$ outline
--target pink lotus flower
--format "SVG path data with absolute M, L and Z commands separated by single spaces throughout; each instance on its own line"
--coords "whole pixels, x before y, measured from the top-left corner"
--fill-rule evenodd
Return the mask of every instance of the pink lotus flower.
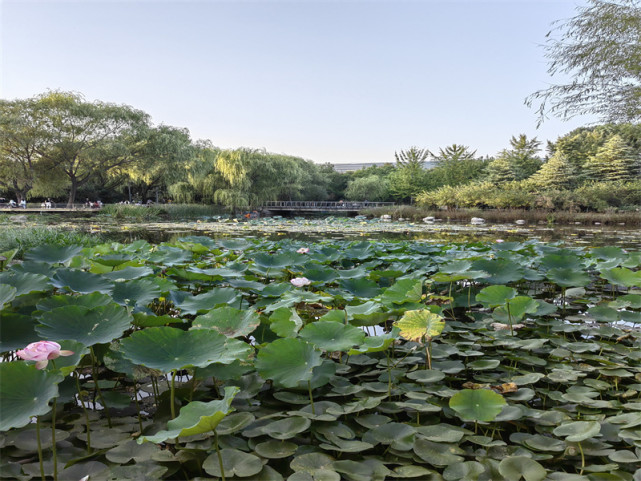
M 296 287 L 301 287 L 306 286 L 311 284 L 310 280 L 304 277 L 299 277 L 291 279 L 290 283 Z
M 496 239 L 496 241 L 494 242 L 498 243 L 502 243 L 505 241 L 502 239 Z
M 47 365 L 49 360 L 55 359 L 60 356 L 69 356 L 74 354 L 74 351 L 65 350 L 61 350 L 61 347 L 58 343 L 50 341 L 40 341 L 29 344 L 25 349 L 17 350 L 16 354 L 22 359 L 27 360 L 36 361 L 36 369 L 44 369 Z
M 302 254 L 308 254 L 310 249 L 306 247 L 302 247 L 297 250 L 297 253 Z

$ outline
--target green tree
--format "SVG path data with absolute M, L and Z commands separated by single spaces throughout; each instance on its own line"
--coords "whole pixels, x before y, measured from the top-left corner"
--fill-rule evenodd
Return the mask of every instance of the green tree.
M 525 134 L 519 134 L 519 137 L 512 136 L 510 140 L 510 148 L 502 151 L 497 158 L 502 158 L 506 160 L 509 165 L 514 180 L 524 180 L 530 176 L 539 169 L 542 164 L 542 160 L 537 156 L 541 143 L 535 138 L 529 140 Z
M 127 166 L 126 172 L 130 181 L 138 184 L 138 190 L 143 201 L 151 197 L 150 193 L 155 191 L 155 197 L 158 202 L 160 192 L 166 190 L 167 186 L 178 182 L 184 178 L 186 166 L 194 152 L 188 129 L 183 129 L 162 125 L 150 129 L 133 162 Z
M 398 168 L 389 175 L 389 188 L 392 196 L 396 199 L 403 202 L 412 202 L 415 197 L 420 193 L 426 190 L 428 185 L 428 172 L 421 167 L 411 166 Z
M 2 132 L 0 139 L 0 188 L 5 191 L 16 196 L 18 201 L 25 199 L 33 187 L 36 174 L 36 165 L 40 157 L 38 152 L 42 149 L 46 140 L 38 129 L 38 125 L 33 122 L 27 112 L 33 111 L 33 99 L 12 101 L 0 100 L 0 128 Z
M 548 35 L 548 41 L 545 48 L 549 64 L 548 72 L 552 76 L 570 77 L 568 82 L 554 85 L 534 93 L 525 100 L 528 105 L 540 104 L 538 110 L 540 122 L 549 114 L 565 119 L 591 113 L 609 122 L 637 122 L 641 117 L 641 4 L 638 0 L 588 0 L 588 4 L 577 8 L 577 15 L 566 21 L 560 22 Z
M 562 152 L 558 151 L 545 163 L 541 167 L 537 172 L 530 177 L 529 181 L 537 187 L 544 189 L 570 189 L 576 185 L 576 169 L 566 156 Z
M 422 168 L 424 163 L 428 160 L 431 155 L 430 151 L 427 149 L 419 149 L 417 146 L 413 146 L 408 149 L 395 152 L 395 157 L 398 167 L 405 167 Z
M 360 177 L 350 182 L 345 192 L 346 199 L 360 201 L 386 201 L 389 196 L 389 182 L 385 178 L 375 175 L 371 175 L 366 177 Z
M 466 184 L 480 176 L 484 170 L 486 162 L 485 160 L 476 158 L 476 151 L 471 151 L 469 147 L 462 145 L 454 144 L 439 150 L 439 154 L 434 157 L 436 167 L 432 169 L 430 177 L 439 177 L 442 185 L 456 186 Z
M 41 162 L 56 175 L 64 175 L 68 188 L 68 203 L 73 205 L 78 188 L 90 182 L 99 172 L 105 174 L 129 164 L 133 162 L 139 150 L 144 144 L 149 127 L 149 116 L 143 112 L 130 107 L 99 102 L 90 103 L 78 94 L 63 92 L 50 92 L 35 98 L 32 104 L 33 108 L 24 113 L 32 124 L 37 127 L 37 134 L 46 139 L 37 150 Z
M 508 160 L 504 157 L 499 157 L 494 159 L 487 165 L 486 172 L 486 179 L 495 184 L 500 184 L 515 180 L 515 176 Z
M 622 181 L 638 179 L 639 175 L 639 158 L 618 134 L 609 138 L 595 155 L 587 159 L 584 165 L 583 176 L 585 180 L 602 181 Z

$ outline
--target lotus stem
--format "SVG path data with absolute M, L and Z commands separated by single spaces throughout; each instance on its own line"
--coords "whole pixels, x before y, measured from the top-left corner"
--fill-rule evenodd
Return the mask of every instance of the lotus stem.
M 581 443 L 579 441 L 578 444 L 579 450 L 581 457 L 581 469 L 579 475 L 583 475 L 584 470 L 585 466 L 585 458 Z
M 97 374 L 96 361 L 95 353 L 91 345 L 90 351 L 92 362 L 92 375 L 96 392 L 105 412 L 109 429 L 112 428 L 112 424 L 108 406 L 106 404 L 101 390 L 99 386 L 99 382 Z
M 430 351 L 431 343 L 431 339 L 425 344 L 426 356 L 426 369 L 430 370 L 432 369 L 431 356 Z
M 39 461 L 39 465 L 41 477 L 42 481 L 45 481 L 45 475 L 44 471 L 42 451 L 40 431 L 40 418 L 38 415 L 36 418 L 36 431 L 37 445 L 37 449 Z
M 92 451 L 91 446 L 91 435 L 90 422 L 88 412 L 84 401 L 80 384 L 79 379 L 79 373 L 75 372 L 76 385 L 78 393 L 78 398 L 81 404 L 85 417 L 87 437 L 87 452 L 89 455 Z
M 170 403 L 171 415 L 172 419 L 175 419 L 176 415 L 175 410 L 175 384 L 176 370 L 172 370 L 172 374 L 170 390 Z
M 310 402 L 311 408 L 312 410 L 312 414 L 315 415 L 315 408 L 314 404 L 313 399 L 311 384 L 311 380 L 308 380 L 308 387 Z
M 506 306 L 508 315 L 508 319 L 510 327 L 510 332 L 511 336 L 514 336 L 513 325 L 513 323 L 510 309 L 510 305 L 509 301 L 506 301 Z
M 52 442 L 53 464 L 53 475 L 54 481 L 58 480 L 57 458 L 56 439 L 55 433 L 57 402 L 57 398 L 54 398 L 53 402 L 52 419 Z
M 215 444 L 215 448 L 219 462 L 220 469 L 221 473 L 221 481 L 225 481 L 225 477 L 224 470 L 223 462 L 221 454 L 219 447 L 218 437 L 218 433 L 214 429 Z
M 134 383 L 134 389 L 133 387 L 134 395 L 134 399 L 137 411 L 137 414 L 138 422 L 141 434 L 142 434 L 143 428 L 141 418 L 141 412 L 139 403 L 138 398 L 138 390 L 137 390 L 135 382 Z

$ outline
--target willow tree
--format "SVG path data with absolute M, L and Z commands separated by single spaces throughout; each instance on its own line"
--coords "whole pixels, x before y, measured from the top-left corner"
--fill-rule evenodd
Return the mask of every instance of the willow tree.
M 549 114 L 565 119 L 586 114 L 595 115 L 608 122 L 638 122 L 641 118 L 641 2 L 637 0 L 588 0 L 588 4 L 577 8 L 577 15 L 565 21 L 558 22 L 548 36 L 548 41 L 545 48 L 549 64 L 548 71 L 551 76 L 558 76 L 569 80 L 536 92 L 525 100 L 528 105 L 539 103 L 540 122 Z
M 38 152 L 48 140 L 39 133 L 38 126 L 28 113 L 33 111 L 33 100 L 18 100 L 12 101 L 0 100 L 0 128 L 2 132 L 0 139 L 0 188 L 16 195 L 18 201 L 25 199 L 33 187 L 36 177 L 36 165 L 40 158 Z
M 128 164 L 125 170 L 128 175 L 130 181 L 136 183 L 143 200 L 149 198 L 151 193 L 155 193 L 156 202 L 159 198 L 159 192 L 166 189 L 169 185 L 177 183 L 184 179 L 188 162 L 193 154 L 193 148 L 188 129 L 183 129 L 162 125 L 150 129 L 147 134 L 136 155 L 134 162 Z
M 117 168 L 122 168 L 133 162 L 145 143 L 149 125 L 149 118 L 147 114 L 128 106 L 99 102 L 88 102 L 79 94 L 55 91 L 38 96 L 34 98 L 25 114 L 37 129 L 37 134 L 46 139 L 37 150 L 40 159 L 54 175 L 64 176 L 68 190 L 68 205 L 74 204 L 78 188 L 87 184 L 99 173 L 104 175 Z

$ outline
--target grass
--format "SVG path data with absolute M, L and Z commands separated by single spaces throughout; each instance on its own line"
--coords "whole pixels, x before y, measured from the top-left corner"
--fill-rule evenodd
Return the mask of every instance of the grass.
M 90 234 L 79 231 L 50 227 L 39 226 L 37 227 L 3 227 L 0 231 L 0 252 L 17 249 L 16 259 L 22 258 L 25 251 L 41 245 L 50 244 L 59 246 L 76 245 L 80 245 L 88 247 L 102 243 L 106 240 L 99 234 Z
M 604 212 L 605 213 L 555 211 L 511 209 L 500 210 L 490 209 L 459 209 L 437 210 L 405 205 L 396 206 L 375 208 L 365 210 L 360 213 L 369 217 L 379 217 L 383 215 L 389 215 L 394 219 L 404 218 L 414 221 L 422 221 L 424 217 L 432 216 L 447 222 L 469 222 L 472 217 L 480 217 L 489 222 L 498 223 L 513 223 L 517 220 L 521 219 L 531 223 L 545 222 L 551 224 L 573 224 L 577 222 L 584 224 L 600 223 L 604 225 L 616 225 L 622 223 L 628 226 L 641 226 L 641 213 L 634 211 Z
M 98 215 L 103 216 L 107 216 L 119 220 L 131 220 L 139 222 L 146 222 L 166 220 L 175 220 L 200 219 L 220 215 L 225 211 L 222 207 L 214 205 L 186 204 L 168 204 L 144 206 L 119 204 L 111 204 L 103 207 Z

